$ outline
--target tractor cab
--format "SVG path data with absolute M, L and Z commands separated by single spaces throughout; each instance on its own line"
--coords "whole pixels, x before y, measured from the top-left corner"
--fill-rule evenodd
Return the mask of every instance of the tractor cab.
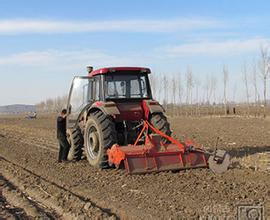
M 134 101 L 134 99 L 148 99 L 152 98 L 150 86 L 148 78 L 148 74 L 150 73 L 150 69 L 146 68 L 134 67 L 116 67 L 114 68 L 104 68 L 93 71 L 92 72 L 90 67 L 89 70 L 88 76 L 92 78 L 97 78 L 101 81 L 102 91 L 103 93 L 101 97 L 101 101 L 111 101 L 109 100 L 118 101 L 127 101 L 131 99 L 130 101 Z
M 73 80 L 69 95 L 68 104 L 69 115 L 68 118 L 68 127 L 74 127 L 78 121 L 79 117 L 84 111 L 92 107 L 101 107 L 109 103 L 111 105 L 115 104 L 119 112 L 117 119 L 120 120 L 137 120 L 142 119 L 143 115 L 141 104 L 142 100 L 150 100 L 152 97 L 148 74 L 150 74 L 150 69 L 137 67 L 125 67 L 105 68 L 94 70 L 90 67 L 88 67 L 88 76 L 76 77 Z

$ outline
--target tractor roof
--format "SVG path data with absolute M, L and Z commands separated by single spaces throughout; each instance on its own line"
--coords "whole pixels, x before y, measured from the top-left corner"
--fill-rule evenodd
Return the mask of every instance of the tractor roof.
M 105 67 L 107 68 L 102 68 L 95 70 L 94 70 L 91 72 L 89 74 L 90 77 L 97 75 L 102 75 L 104 74 L 118 72 L 116 73 L 126 72 L 128 71 L 130 73 L 134 72 L 135 73 L 146 73 L 150 74 L 151 72 L 152 71 L 148 68 L 140 67 Z

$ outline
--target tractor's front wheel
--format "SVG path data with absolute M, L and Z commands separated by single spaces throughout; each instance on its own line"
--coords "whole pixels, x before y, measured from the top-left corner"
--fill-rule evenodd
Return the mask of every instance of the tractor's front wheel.
M 79 128 L 74 128 L 76 129 L 68 129 L 67 132 L 67 138 L 70 145 L 70 148 L 68 156 L 68 160 L 73 160 L 78 161 L 80 160 L 82 156 L 83 140 L 83 136 Z
M 106 116 L 102 111 L 98 111 L 91 114 L 90 115 L 86 124 L 84 137 L 85 145 L 85 150 L 87 158 L 90 164 L 95 167 L 104 168 L 108 168 L 108 160 L 107 151 L 111 146 L 117 142 L 116 134 L 115 125 L 109 116 Z
M 165 134 L 169 136 L 171 136 L 172 131 L 171 133 L 170 125 L 165 115 L 161 113 L 157 113 L 159 114 L 155 114 L 151 115 L 150 122 L 153 126 Z M 163 142 L 163 143 L 167 144 L 170 142 L 165 138 L 164 137 L 161 139 Z

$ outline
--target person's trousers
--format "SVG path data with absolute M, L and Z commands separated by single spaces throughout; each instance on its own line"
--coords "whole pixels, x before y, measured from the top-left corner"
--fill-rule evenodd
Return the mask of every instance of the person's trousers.
M 70 147 L 70 144 L 68 142 L 66 137 L 58 137 L 59 145 L 60 149 L 59 147 L 59 154 L 58 159 L 59 161 L 63 161 L 67 160 L 68 155 Z

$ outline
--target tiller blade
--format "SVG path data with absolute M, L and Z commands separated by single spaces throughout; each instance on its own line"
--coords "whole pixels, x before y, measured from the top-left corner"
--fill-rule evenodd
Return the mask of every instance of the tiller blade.
M 211 158 L 211 164 L 220 163 L 218 166 L 213 165 L 214 169 L 219 171 L 224 169 L 227 165 L 221 166 L 222 155 L 213 155 L 195 146 L 194 142 L 188 141 L 182 143 L 163 133 L 151 125 L 148 121 L 144 121 L 144 126 L 134 145 L 122 146 L 115 144 L 107 151 L 109 164 L 117 166 L 118 168 L 123 161 L 127 173 L 132 174 L 136 174 L 154 172 L 195 168 L 199 168 L 208 167 L 208 159 Z M 145 131 L 146 133 L 145 145 L 136 145 Z M 161 140 L 161 136 L 169 140 L 171 144 L 163 144 Z M 153 131 L 149 134 L 148 130 Z

